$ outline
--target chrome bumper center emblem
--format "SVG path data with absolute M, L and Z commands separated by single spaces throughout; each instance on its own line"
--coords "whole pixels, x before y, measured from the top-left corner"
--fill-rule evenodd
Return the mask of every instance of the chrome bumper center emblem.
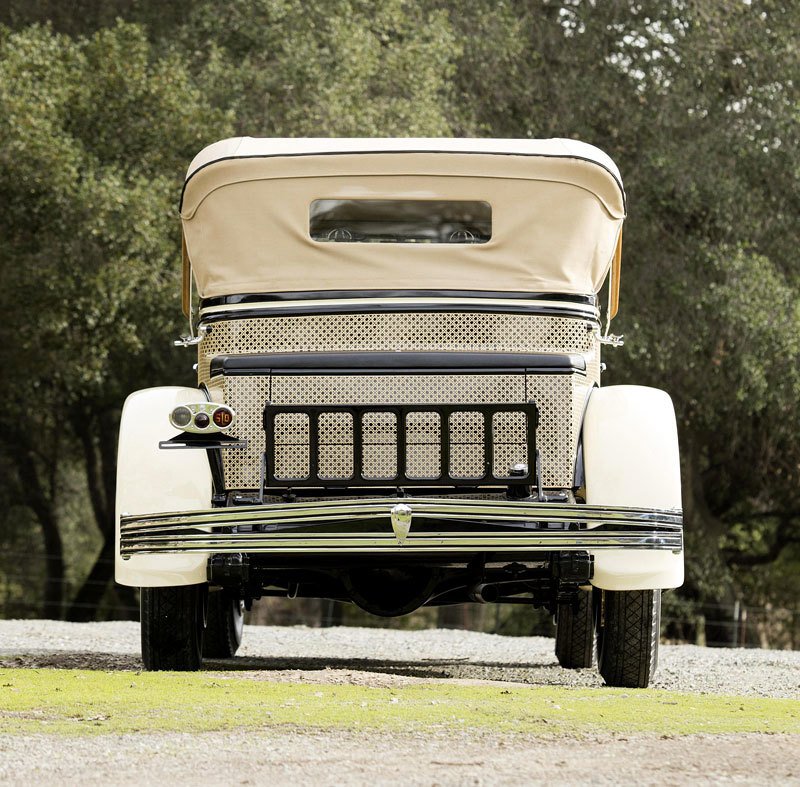
M 403 543 L 409 534 L 412 520 L 412 511 L 411 507 L 403 503 L 398 503 L 391 509 L 390 516 L 393 531 L 399 543 Z

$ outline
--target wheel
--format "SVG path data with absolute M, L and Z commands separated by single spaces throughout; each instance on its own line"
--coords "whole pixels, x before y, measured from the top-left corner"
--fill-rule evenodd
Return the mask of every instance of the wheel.
M 207 584 L 185 586 L 148 588 L 141 588 L 141 633 L 142 657 L 145 669 L 150 671 L 171 670 L 187 671 L 200 669 L 202 662 L 202 654 L 207 594 Z
M 576 599 L 571 603 L 561 603 L 557 606 L 555 653 L 559 663 L 563 668 L 574 669 L 592 667 L 594 650 L 594 617 L 591 591 L 579 590 Z
M 657 663 L 660 629 L 661 590 L 637 590 L 633 591 L 603 591 L 600 601 L 598 628 L 598 670 L 608 686 L 636 688 L 646 688 L 655 673 Z
M 203 644 L 203 656 L 211 658 L 230 658 L 234 656 L 242 641 L 244 604 L 238 597 L 224 590 L 209 592 L 208 605 L 207 624 Z

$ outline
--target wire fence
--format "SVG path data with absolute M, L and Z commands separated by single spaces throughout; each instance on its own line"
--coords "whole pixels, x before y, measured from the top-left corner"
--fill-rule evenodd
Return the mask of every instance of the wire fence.
M 246 620 L 253 625 L 303 625 L 311 627 L 344 626 L 414 629 L 439 627 L 456 628 L 506 635 L 554 635 L 552 619 L 545 611 L 519 605 L 489 604 L 470 604 L 425 608 L 399 618 L 374 617 L 349 604 L 321 599 L 299 599 L 266 598 L 256 601 Z M 662 637 L 669 642 L 722 647 L 769 648 L 800 650 L 800 609 L 753 603 L 740 599 L 727 604 L 691 602 L 675 594 L 665 594 L 662 616 Z M 49 584 L 56 585 L 61 600 L 60 614 L 47 616 L 105 620 L 138 618 L 139 609 L 135 591 L 114 586 L 113 580 L 79 580 L 65 578 Z M 46 555 L 7 551 L 2 557 L 9 562 L 5 571 L 0 565 L 0 619 L 44 617 L 44 576 L 26 570 L 33 559 L 44 564 Z M 78 589 L 90 586 L 98 590 L 96 602 L 76 601 Z M 103 561 L 109 569 L 114 560 Z
M 668 638 L 678 642 L 689 641 L 699 645 L 722 647 L 740 647 L 800 650 L 800 610 L 768 604 L 760 605 L 739 599 L 729 603 L 705 603 L 696 605 L 687 615 L 662 615 L 662 631 Z

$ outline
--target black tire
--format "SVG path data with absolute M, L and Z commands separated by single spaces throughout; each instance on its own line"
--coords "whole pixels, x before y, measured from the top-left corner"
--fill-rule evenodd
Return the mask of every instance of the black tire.
M 608 686 L 632 688 L 646 688 L 656 672 L 660 631 L 661 590 L 637 590 L 633 591 L 603 591 L 600 601 L 598 628 L 598 670 Z
M 559 663 L 564 668 L 575 669 L 592 667 L 595 642 L 594 614 L 591 591 L 580 590 L 573 603 L 562 603 L 558 605 L 556 616 L 556 628 L 555 653 Z
M 203 656 L 210 658 L 230 658 L 234 656 L 242 642 L 243 624 L 243 602 L 236 596 L 225 590 L 209 592 L 207 622 L 203 645 Z
M 207 596 L 207 584 L 174 587 L 141 588 L 141 633 L 142 657 L 145 669 L 151 671 L 173 670 L 178 671 L 198 670 L 202 665 L 203 636 L 205 625 L 205 611 Z

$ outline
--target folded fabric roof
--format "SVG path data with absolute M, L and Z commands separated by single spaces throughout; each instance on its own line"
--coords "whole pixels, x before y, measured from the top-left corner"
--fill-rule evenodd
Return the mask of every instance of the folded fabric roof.
M 201 297 L 308 290 L 460 290 L 589 294 L 598 292 L 610 268 L 625 215 L 625 197 L 618 169 L 607 155 L 590 145 L 572 140 L 400 139 L 258 139 L 244 137 L 220 141 L 202 150 L 190 165 L 180 207 L 187 250 Z M 319 243 L 309 235 L 309 208 L 318 199 L 422 200 L 485 201 L 491 205 L 492 233 L 487 243 Z

